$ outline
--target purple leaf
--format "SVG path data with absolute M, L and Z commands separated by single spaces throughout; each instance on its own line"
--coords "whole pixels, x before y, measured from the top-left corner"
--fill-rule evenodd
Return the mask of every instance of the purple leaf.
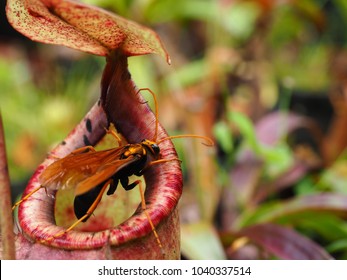
M 245 236 L 268 252 L 282 259 L 299 260 L 315 260 L 332 259 L 332 257 L 321 247 L 306 237 L 300 234 L 292 229 L 272 224 L 261 224 L 248 227 L 241 231 L 241 235 Z

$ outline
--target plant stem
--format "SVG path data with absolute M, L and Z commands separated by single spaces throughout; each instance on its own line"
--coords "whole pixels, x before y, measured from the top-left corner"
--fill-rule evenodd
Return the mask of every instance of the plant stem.
M 10 183 L 8 171 L 6 152 L 5 146 L 4 131 L 3 129 L 1 113 L 0 114 L 0 211 L 1 213 L 0 217 L 0 221 L 2 241 L 2 249 L 3 247 L 2 259 L 15 259 L 15 248 L 13 226 L 13 221 L 11 207 L 11 198 Z

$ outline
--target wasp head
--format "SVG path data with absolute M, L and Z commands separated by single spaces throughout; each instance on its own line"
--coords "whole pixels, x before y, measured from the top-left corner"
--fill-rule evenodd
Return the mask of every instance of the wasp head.
M 160 154 L 160 149 L 157 143 L 153 141 L 146 139 L 145 139 L 141 141 L 142 146 L 149 152 L 152 154 L 155 159 L 158 159 Z

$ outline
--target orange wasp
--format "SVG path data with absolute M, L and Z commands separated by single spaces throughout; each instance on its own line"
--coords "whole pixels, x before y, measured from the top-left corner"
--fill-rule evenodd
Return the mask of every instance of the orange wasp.
M 108 187 L 107 195 L 112 195 L 116 190 L 119 182 L 127 192 L 139 184 L 141 194 L 142 208 L 145 212 L 153 232 L 160 247 L 162 247 L 154 226 L 147 212 L 140 179 L 129 184 L 129 177 L 133 175 L 141 176 L 146 168 L 152 165 L 179 159 L 178 158 L 160 159 L 160 151 L 159 144 L 164 141 L 175 138 L 191 137 L 196 138 L 200 138 L 208 141 L 208 147 L 213 145 L 212 140 L 204 136 L 190 135 L 179 135 L 166 137 L 156 141 L 158 129 L 158 117 L 157 102 L 154 93 L 149 89 L 145 88 L 138 91 L 147 90 L 152 94 L 155 104 L 156 124 L 154 140 L 143 139 L 140 143 L 133 144 L 129 144 L 121 146 L 121 141 L 115 132 L 109 130 L 105 130 L 110 134 L 118 141 L 120 147 L 100 151 L 96 151 L 93 146 L 88 146 L 77 149 L 65 157 L 57 160 L 46 168 L 39 177 L 40 187 L 34 190 L 23 198 L 13 206 L 12 210 L 23 201 L 27 199 L 34 193 L 42 188 L 46 188 L 54 190 L 65 188 L 75 188 L 74 211 L 78 220 L 69 227 L 52 237 L 52 239 L 63 235 L 72 229 L 81 222 L 87 221 L 97 207 L 104 193 Z

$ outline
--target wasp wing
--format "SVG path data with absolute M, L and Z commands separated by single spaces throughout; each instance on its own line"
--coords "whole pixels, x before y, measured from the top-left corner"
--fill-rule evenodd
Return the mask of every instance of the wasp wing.
M 47 167 L 42 173 L 39 178 L 39 181 L 41 185 L 47 188 L 55 190 L 67 188 L 74 188 L 87 179 L 94 176 L 106 176 L 112 172 L 116 172 L 119 167 L 128 161 L 125 159 L 120 159 L 120 156 L 124 153 L 125 147 L 124 145 L 123 147 L 101 151 L 89 151 L 81 153 L 72 153 L 63 158 L 58 160 Z M 109 178 L 102 177 L 104 181 Z M 90 189 L 96 186 L 96 185 L 90 187 Z
M 124 168 L 138 159 L 138 158 L 132 155 L 128 157 L 128 158 L 116 160 L 100 167 L 100 169 L 93 175 L 89 177 L 77 184 L 75 191 L 75 195 L 77 196 L 83 194 L 87 192 L 93 188 L 105 182 L 120 170 Z

